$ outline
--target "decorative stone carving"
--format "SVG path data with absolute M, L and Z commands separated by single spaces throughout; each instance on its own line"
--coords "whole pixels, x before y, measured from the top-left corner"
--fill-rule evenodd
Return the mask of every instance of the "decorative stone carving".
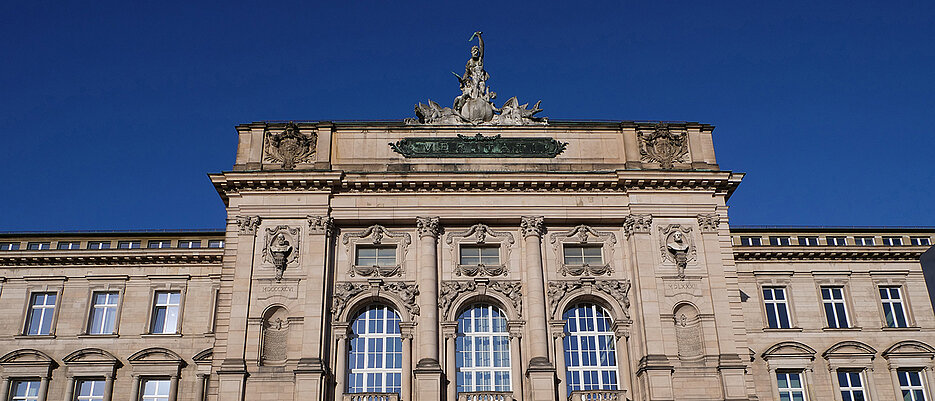
M 309 226 L 309 234 L 323 234 L 327 237 L 331 237 L 334 231 L 334 219 L 330 216 L 318 216 L 308 215 L 307 219 Z
M 478 45 L 471 48 L 471 56 L 465 66 L 465 71 L 463 75 L 459 75 L 453 72 L 459 83 L 461 94 L 454 99 L 452 108 L 442 107 L 429 99 L 427 105 L 420 103 L 415 106 L 415 113 L 418 119 L 407 119 L 406 123 L 412 124 L 451 125 L 481 124 L 492 125 L 522 125 L 547 124 L 547 118 L 534 117 L 536 113 L 542 112 L 539 101 L 530 110 L 527 104 L 520 105 L 516 97 L 510 98 L 499 110 L 491 101 L 496 98 L 497 94 L 489 89 L 486 83 L 490 75 L 484 70 L 484 42 L 480 31 L 474 33 L 469 41 L 478 38 Z
M 628 320 L 630 317 L 629 309 L 630 305 L 630 301 L 628 295 L 631 285 L 629 280 L 603 280 L 594 282 L 594 288 L 599 291 L 603 292 L 619 302 L 623 308 L 624 315 Z
M 553 316 L 559 312 L 558 309 L 565 297 L 572 292 L 583 288 L 587 288 L 605 293 L 611 298 L 617 300 L 622 307 L 626 319 L 630 318 L 629 308 L 630 304 L 628 296 L 629 290 L 631 285 L 629 280 L 602 280 L 593 282 L 577 280 L 577 281 L 549 281 L 547 291 L 550 309 Z
M 648 214 L 632 214 L 625 217 L 623 225 L 624 231 L 627 238 L 631 237 L 634 233 L 648 233 L 651 231 L 652 215 Z
M 420 237 L 420 238 L 428 236 L 436 238 L 441 234 L 441 229 L 438 217 L 416 217 L 416 223 L 417 231 Z
M 349 265 L 348 271 L 351 276 L 376 277 L 384 277 L 401 276 L 403 272 L 403 262 L 406 257 L 408 247 L 411 243 L 411 237 L 409 233 L 401 233 L 393 232 L 380 225 L 373 225 L 362 231 L 343 233 L 342 242 L 345 246 Z M 375 245 L 396 245 L 396 264 L 392 266 L 361 266 L 356 264 L 355 249 L 361 243 Z
M 549 281 L 547 293 L 549 300 L 550 308 L 553 316 L 557 313 L 561 302 L 568 293 L 582 288 L 583 284 L 579 281 Z
M 612 273 L 613 269 L 610 261 L 613 257 L 614 248 L 613 245 L 616 244 L 616 236 L 611 232 L 598 232 L 586 225 L 579 225 L 571 230 L 560 233 L 554 233 L 549 236 L 549 241 L 556 252 L 556 258 L 561 261 L 561 272 L 563 276 L 598 276 Z M 564 254 L 564 244 L 579 244 L 581 245 L 597 243 L 601 245 L 602 258 L 606 257 L 603 264 L 599 265 L 590 265 L 587 263 L 580 265 L 570 265 L 565 263 Z
M 720 222 L 720 216 L 717 214 L 699 214 L 697 218 L 700 230 L 703 233 L 716 233 Z
M 263 253 L 265 262 L 270 263 L 276 268 L 276 279 L 281 280 L 284 272 L 288 264 L 297 262 L 299 251 L 299 228 L 294 228 L 284 225 L 280 225 L 275 227 L 266 228 L 266 239 Z
M 439 293 L 439 308 L 443 312 L 443 316 L 449 319 L 453 319 L 451 308 L 453 301 L 460 295 L 467 293 L 475 292 L 482 294 L 489 290 L 499 293 L 509 299 L 516 312 L 518 317 L 521 317 L 523 312 L 522 303 L 522 284 L 518 281 L 493 281 L 486 283 L 483 282 L 479 283 L 472 281 L 443 281 Z
M 267 312 L 264 317 L 262 323 L 262 343 L 260 359 L 262 365 L 275 365 L 284 363 L 287 359 L 288 351 L 289 323 L 285 309 L 280 307 L 276 307 Z
M 678 277 L 683 280 L 685 276 L 685 269 L 689 261 L 695 260 L 696 252 L 693 240 L 691 236 L 691 227 L 677 224 L 671 224 L 664 227 L 659 227 L 661 238 L 660 248 L 662 253 L 663 259 L 675 263 L 678 269 Z
M 256 232 L 256 230 L 259 226 L 261 220 L 259 216 L 237 216 L 236 219 L 240 234 L 249 235 L 254 235 Z
M 317 135 L 314 131 L 308 135 L 301 134 L 299 127 L 293 121 L 286 124 L 285 129 L 281 132 L 274 134 L 267 128 L 265 133 L 266 141 L 266 153 L 265 160 L 268 162 L 278 162 L 282 163 L 282 168 L 289 170 L 294 169 L 297 163 L 305 163 L 311 161 L 317 147 Z
M 522 317 L 523 310 L 522 309 L 522 287 L 521 283 L 517 281 L 515 282 L 493 281 L 488 284 L 489 289 L 500 293 L 509 299 L 512 303 L 516 311 L 518 317 Z
M 522 231 L 523 237 L 535 236 L 540 237 L 544 234 L 546 230 L 544 224 L 544 216 L 522 216 L 521 219 L 520 226 Z
M 486 276 L 490 277 L 508 274 L 507 264 L 509 260 L 511 248 L 515 241 L 512 233 L 495 231 L 483 224 L 476 224 L 467 230 L 460 232 L 453 232 L 446 235 L 445 242 L 450 245 L 451 255 L 455 265 L 455 274 L 472 277 L 477 276 Z M 461 244 L 486 244 L 493 242 L 499 245 L 500 253 L 500 263 L 496 265 L 461 265 L 459 252 Z
M 405 282 L 386 282 L 386 283 L 374 281 L 375 282 L 361 283 L 341 282 L 336 284 L 333 299 L 332 311 L 335 317 L 340 316 L 350 300 L 362 292 L 375 290 L 377 295 L 381 292 L 390 292 L 400 299 L 409 313 L 412 317 L 420 315 L 420 308 L 416 302 L 416 298 L 419 294 L 418 285 Z
M 675 310 L 674 319 L 679 359 L 697 359 L 702 356 L 704 352 L 703 341 L 703 334 L 701 328 L 701 323 L 698 317 L 697 311 L 690 305 L 682 305 Z
M 447 319 L 450 313 L 450 308 L 454 300 L 461 294 L 475 291 L 477 287 L 476 283 L 472 281 L 442 281 L 439 293 L 439 308 Z
M 654 130 L 649 133 L 638 133 L 641 157 L 642 161 L 659 163 L 662 169 L 674 169 L 673 164 L 677 162 L 683 162 L 684 157 L 688 152 L 687 132 L 673 132 L 669 129 L 669 125 L 665 123 L 660 123 L 655 125 Z

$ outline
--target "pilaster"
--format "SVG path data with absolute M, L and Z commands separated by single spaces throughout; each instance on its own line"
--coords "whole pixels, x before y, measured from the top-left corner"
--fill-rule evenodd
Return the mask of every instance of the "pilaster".
M 418 325 L 418 353 L 419 359 L 413 370 L 416 387 L 414 399 L 420 401 L 440 400 L 443 388 L 442 383 L 443 372 L 439 360 L 438 282 L 438 269 L 437 242 L 441 229 L 438 217 L 417 217 L 416 222 L 419 239 L 419 288 L 420 292 L 418 304 L 420 308 L 420 315 Z

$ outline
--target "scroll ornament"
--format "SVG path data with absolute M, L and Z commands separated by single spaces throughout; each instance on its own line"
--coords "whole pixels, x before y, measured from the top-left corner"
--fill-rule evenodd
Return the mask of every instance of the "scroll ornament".
M 629 290 L 631 286 L 629 280 L 602 280 L 591 283 L 586 283 L 579 280 L 575 281 L 549 281 L 547 293 L 549 300 L 549 305 L 553 315 L 559 313 L 558 309 L 564 299 L 568 294 L 583 288 L 588 287 L 606 294 L 611 298 L 616 299 L 622 307 L 625 318 L 629 319 L 630 315 L 629 311 L 630 303 L 628 296 Z

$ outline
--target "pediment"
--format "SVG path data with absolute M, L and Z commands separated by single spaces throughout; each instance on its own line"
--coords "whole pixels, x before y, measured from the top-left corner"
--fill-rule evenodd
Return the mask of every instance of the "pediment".
M 63 362 L 67 365 L 82 364 L 105 364 L 118 365 L 120 362 L 115 356 L 108 352 L 97 348 L 87 348 L 75 351 L 63 358 Z
M 814 358 L 816 351 L 805 344 L 793 341 L 778 343 L 768 348 L 762 355 L 764 359 L 789 357 L 790 358 Z
M 910 340 L 899 342 L 893 345 L 883 352 L 882 355 L 886 358 L 903 356 L 904 357 L 916 357 L 921 356 L 929 358 L 935 357 L 935 348 L 927 344 L 917 341 Z
M 869 345 L 856 341 L 842 341 L 828 348 L 822 355 L 825 359 L 837 357 L 850 357 L 861 356 L 873 358 L 876 354 L 876 350 Z
M 148 348 L 135 353 L 128 358 L 128 361 L 132 364 L 161 363 L 173 363 L 178 364 L 183 362 L 182 358 L 177 354 L 170 350 L 162 348 Z
M 193 359 L 196 364 L 206 364 L 204 363 L 210 364 L 213 358 L 213 348 L 208 348 L 196 354 Z
M 54 364 L 55 362 L 53 358 L 40 351 L 32 349 L 20 349 L 8 353 L 2 357 L 0 357 L 0 365 L 13 364 Z

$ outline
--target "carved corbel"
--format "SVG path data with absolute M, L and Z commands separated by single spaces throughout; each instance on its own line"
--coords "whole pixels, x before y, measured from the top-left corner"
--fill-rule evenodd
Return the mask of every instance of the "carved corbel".
M 720 221 L 720 216 L 717 214 L 699 214 L 697 217 L 699 228 L 702 233 L 717 233 L 718 228 Z
M 334 219 L 330 216 L 318 216 L 308 215 L 307 219 L 309 226 L 309 234 L 324 234 L 325 236 L 330 238 L 333 234 L 334 230 Z
M 632 214 L 625 217 L 623 225 L 626 237 L 628 238 L 637 233 L 650 233 L 652 222 L 652 214 Z
M 532 236 L 540 237 L 545 233 L 544 216 L 522 216 L 520 224 L 522 234 L 524 238 Z
M 441 228 L 438 217 L 416 217 L 416 225 L 418 233 L 420 238 L 427 237 L 437 238 L 441 233 Z

